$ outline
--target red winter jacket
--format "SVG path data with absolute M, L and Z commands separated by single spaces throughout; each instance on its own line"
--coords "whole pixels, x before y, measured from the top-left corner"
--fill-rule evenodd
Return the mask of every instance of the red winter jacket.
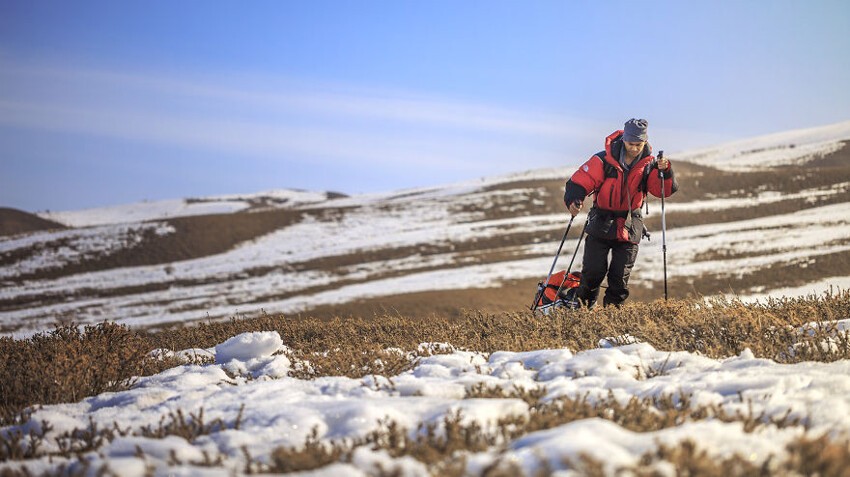
M 605 150 L 594 155 L 577 170 L 566 183 L 564 200 L 566 205 L 584 200 L 587 195 L 595 194 L 593 207 L 589 213 L 587 233 L 599 238 L 639 243 L 644 233 L 641 208 L 648 193 L 660 198 L 662 182 L 658 175 L 656 158 L 651 155 L 651 147 L 648 142 L 638 158 L 632 163 L 628 173 L 624 173 L 619 161 L 623 145 L 622 139 L 623 131 L 619 129 L 605 139 Z M 673 174 L 672 165 L 664 173 L 664 194 L 666 198 L 676 192 L 678 185 Z

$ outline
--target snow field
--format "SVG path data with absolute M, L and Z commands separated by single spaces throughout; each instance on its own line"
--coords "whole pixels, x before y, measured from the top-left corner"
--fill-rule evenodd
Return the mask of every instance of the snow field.
M 167 235 L 176 232 L 173 227 L 165 223 L 152 222 L 135 224 L 112 224 L 91 228 L 64 230 L 56 232 L 40 232 L 23 236 L 0 240 L 0 256 L 7 254 L 20 253 L 29 249 L 33 251 L 13 266 L 0 267 L 0 279 L 5 279 L 49 269 L 56 269 L 88 259 L 93 259 L 109 255 L 139 245 L 147 233 L 159 236 Z
M 8 286 L 0 290 L 0 298 L 10 299 L 18 296 L 67 295 L 79 289 L 105 290 L 168 283 L 174 281 L 201 282 L 196 285 L 171 285 L 161 290 L 107 298 L 94 298 L 32 307 L 0 314 L 3 321 L 28 324 L 17 336 L 25 336 L 52 323 L 56 316 L 72 314 L 85 323 L 97 322 L 107 318 L 133 326 L 231 316 L 239 312 L 295 313 L 309 309 L 321 298 L 322 303 L 333 304 L 400 293 L 469 288 L 514 279 L 539 280 L 551 264 L 555 243 L 530 244 L 506 250 L 517 256 L 517 260 L 480 264 L 465 264 L 455 252 L 362 263 L 337 269 L 336 273 L 316 271 L 294 272 L 289 264 L 363 251 L 487 238 L 518 227 L 524 231 L 559 233 L 565 228 L 564 217 L 558 214 L 483 221 L 473 221 L 474 216 L 452 216 L 445 201 L 442 208 L 424 203 L 409 210 L 380 210 L 371 206 L 353 209 L 339 222 L 310 219 L 278 231 L 223 254 L 161 266 L 123 268 Z M 669 279 L 684 280 L 707 274 L 727 274 L 735 278 L 775 264 L 805 263 L 813 257 L 850 250 L 850 204 L 835 204 L 803 210 L 797 213 L 727 223 L 677 228 L 667 231 Z M 651 241 L 644 241 L 635 266 L 634 283 L 663 280 L 661 237 L 657 232 Z M 755 299 L 773 294 L 760 290 L 741 289 L 741 299 Z M 565 267 L 575 247 L 574 238 L 566 241 L 561 265 Z M 246 276 L 248 270 L 273 266 L 272 270 L 257 276 Z M 399 213 L 420 217 L 418 221 L 398 220 Z M 380 276 L 389 271 L 406 272 L 391 279 Z M 715 255 L 712 260 L 695 260 L 707 254 Z M 580 248 L 575 267 L 580 267 L 582 252 Z M 575 219 L 579 225 L 586 219 L 584 213 Z M 334 294 L 322 293 L 327 287 L 334 287 Z M 827 283 L 839 285 L 841 276 Z M 363 281 L 346 285 L 343 280 Z
M 219 475 L 244 468 L 243 446 L 262 462 L 278 447 L 300 447 L 314 431 L 322 442 L 354 440 L 393 420 L 415 436 L 419 424 L 440 424 L 445 417 L 459 412 L 464 423 L 478 422 L 487 433 L 500 418 L 529 416 L 529 403 L 515 398 L 465 398 L 468 389 L 482 383 L 487 387 L 545 389 L 543 404 L 565 396 L 604 400 L 609 394 L 623 404 L 633 397 L 640 398 L 689 395 L 691 406 L 717 405 L 730 415 L 763 416 L 765 420 L 787 417 L 801 420 L 801 425 L 782 428 L 767 424 L 747 433 L 742 422 L 694 421 L 652 432 L 633 432 L 601 418 L 584 419 L 532 433 L 467 457 L 467 472 L 472 476 L 498 461 L 517 464 L 527 476 L 546 466 L 554 470 L 566 470 L 564 459 L 587 454 L 604 463 L 607 472 L 637 463 L 641 456 L 662 444 L 671 446 L 690 438 L 713 457 L 724 458 L 739 454 L 758 466 L 772 455 L 781 462 L 788 443 L 804 435 L 828 434 L 834 439 L 850 438 L 850 362 L 782 364 L 754 357 L 748 350 L 727 359 L 711 359 L 691 353 L 661 351 L 643 342 L 617 347 L 603 340 L 600 348 L 576 353 L 566 349 L 485 353 L 453 349 L 447 344 L 423 344 L 420 349 L 448 348 L 449 353 L 421 357 L 413 369 L 396 376 L 332 377 L 304 380 L 286 376 L 295 364 L 289 359 L 287 348 L 276 331 L 240 334 L 211 349 L 200 352 L 214 357 L 214 364 L 180 366 L 140 380 L 131 390 L 91 397 L 78 403 L 43 406 L 21 430 L 39 432 L 42 420 L 52 426 L 46 437 L 89 427 L 89 420 L 108 428 L 114 423 L 134 431 L 159 425 L 161 417 L 179 412 L 196 415 L 202 408 L 207 423 L 217 418 L 230 425 L 189 442 L 175 435 L 159 439 L 134 435 L 119 437 L 83 457 L 96 469 L 103 464 L 125 476 L 142 475 L 152 465 L 156 475 Z M 393 459 L 385 452 L 359 448 L 351 463 L 340 463 L 314 471 L 310 476 L 367 475 L 381 468 L 401 470 L 401 475 L 429 475 L 425 465 L 409 457 Z M 45 457 L 25 463 L 31 471 L 51 470 L 62 460 Z M 203 461 L 204 454 L 224 457 L 224 468 L 197 467 L 187 463 Z M 44 453 L 58 451 L 54 439 L 44 442 Z M 840 322 L 837 327 L 846 329 L 849 322 Z M 183 464 L 174 466 L 173 455 Z M 1 464 L 7 468 L 21 462 Z

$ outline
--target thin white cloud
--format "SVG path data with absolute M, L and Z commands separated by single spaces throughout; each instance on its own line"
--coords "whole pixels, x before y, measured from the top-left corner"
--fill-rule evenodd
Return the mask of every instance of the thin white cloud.
M 487 174 L 493 171 L 506 172 L 517 169 L 578 163 L 602 146 L 602 138 L 620 123 L 604 124 L 547 112 L 510 108 L 405 91 L 359 88 L 329 83 L 312 84 L 285 78 L 252 76 L 185 76 L 153 73 L 143 74 L 101 70 L 13 64 L 0 60 L 0 124 L 26 128 L 122 139 L 157 145 L 173 145 L 200 151 L 221 151 L 243 156 L 270 158 L 287 161 L 308 160 L 330 165 L 339 160 L 354 161 L 365 167 L 404 163 L 414 166 Z M 654 135 L 693 147 L 695 133 L 659 129 Z
M 276 78 L 227 79 L 190 78 L 162 75 L 143 75 L 94 70 L 5 65 L 0 74 L 0 124 L 34 129 L 123 139 L 158 145 L 175 145 L 196 150 L 222 151 L 247 156 L 288 160 L 323 160 L 327 165 L 340 160 L 356 161 L 365 167 L 399 163 L 455 171 L 505 172 L 519 168 L 554 165 L 564 156 L 572 161 L 570 147 L 599 141 L 599 126 L 549 113 L 530 112 L 417 94 L 372 90 L 354 90 L 336 85 L 322 85 L 319 89 Z
M 582 136 L 582 131 L 595 125 L 591 122 L 545 112 L 517 110 L 508 108 L 409 92 L 355 89 L 326 84 L 317 88 L 280 78 L 241 78 L 241 85 L 230 85 L 235 80 L 224 78 L 219 81 L 169 76 L 131 74 L 98 70 L 27 67 L 3 65 L 6 77 L 14 76 L 17 81 L 83 85 L 92 92 L 105 88 L 124 93 L 129 96 L 138 95 L 167 99 L 181 98 L 190 104 L 195 101 L 270 112 L 307 114 L 394 121 L 410 123 L 422 123 L 432 126 L 500 133 L 549 136 L 558 138 Z
M 495 144 L 470 141 L 454 138 L 366 133 L 279 124 L 229 120 L 221 118 L 189 118 L 116 110 L 98 110 L 41 104 L 0 101 L 0 123 L 37 129 L 112 137 L 145 143 L 167 144 L 194 149 L 229 152 L 238 154 L 277 159 L 290 159 L 293 155 L 325 160 L 328 165 L 341 158 L 355 160 L 365 166 L 377 166 L 403 162 L 411 166 L 441 167 L 450 170 L 464 170 L 473 168 L 474 163 L 512 161 L 531 153 L 552 156 L 551 152 L 520 147 L 509 142 Z

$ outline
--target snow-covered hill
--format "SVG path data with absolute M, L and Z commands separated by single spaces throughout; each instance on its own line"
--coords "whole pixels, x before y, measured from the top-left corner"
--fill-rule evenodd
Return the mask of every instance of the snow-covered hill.
M 567 221 L 561 198 L 564 179 L 577 165 L 556 169 L 535 171 L 435 187 L 347 197 L 334 194 L 287 191 L 124 206 L 93 211 L 51 213 L 46 217 L 78 228 L 0 238 L 0 326 L 4 332 L 23 336 L 50 326 L 56 320 L 90 323 L 108 319 L 138 327 L 256 314 L 260 312 L 293 314 L 325 306 L 356 306 L 372 303 L 400 306 L 410 294 L 433 294 L 431 302 L 443 302 L 440 292 L 469 290 L 462 304 L 465 308 L 496 306 L 518 310 L 528 305 L 537 281 L 545 276 Z M 672 295 L 733 293 L 746 298 L 780 293 L 820 293 L 829 285 L 850 287 L 850 135 L 850 123 L 771 136 L 670 156 L 682 187 L 667 203 L 668 270 Z M 663 280 L 659 202 L 652 198 L 647 222 L 654 239 L 643 243 L 632 281 L 635 299 L 658 298 Z M 220 238 L 249 227 L 254 231 L 213 247 L 205 244 L 210 237 Z M 575 250 L 577 229 L 564 247 L 565 256 Z M 174 248 L 186 252 L 174 262 Z

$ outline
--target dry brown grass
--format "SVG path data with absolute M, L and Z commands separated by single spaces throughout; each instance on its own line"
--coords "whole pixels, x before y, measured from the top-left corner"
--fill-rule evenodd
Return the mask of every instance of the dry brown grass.
M 783 427 L 798 424 L 790 420 L 767 422 L 745 415 L 730 416 L 715 407 L 690 407 L 687 399 L 667 397 L 656 399 L 633 399 L 624 405 L 610 397 L 596 400 L 565 397 L 542 404 L 535 399 L 529 417 L 508 416 L 486 428 L 476 421 L 466 422 L 459 412 L 448 413 L 439 421 L 420 426 L 414 433 L 390 420 L 379 421 L 374 429 L 362 437 L 343 441 L 321 441 L 316 428 L 300 446 L 285 446 L 274 449 L 268 459 L 259 459 L 243 448 L 244 473 L 284 473 L 318 469 L 337 462 L 351 462 L 354 451 L 361 447 L 384 452 L 394 458 L 409 456 L 425 464 L 432 475 L 465 476 L 466 456 L 471 453 L 488 451 L 494 455 L 494 462 L 482 471 L 484 476 L 523 475 L 512 459 L 507 456 L 509 442 L 529 433 L 588 418 L 608 419 L 636 432 L 649 432 L 697 420 L 720 419 L 726 422 L 744 421 L 748 433 L 769 426 Z M 653 451 L 644 454 L 635 465 L 617 469 L 618 473 L 643 476 L 656 475 L 660 468 L 675 469 L 677 475 L 707 476 L 744 475 L 804 475 L 845 476 L 850 457 L 850 445 L 847 441 L 833 440 L 826 435 L 816 436 L 804 435 L 789 443 L 786 457 L 769 456 L 753 463 L 748 456 L 737 454 L 721 458 L 713 457 L 695 441 L 685 440 L 675 445 L 660 445 Z M 207 425 L 203 423 L 203 412 L 185 419 L 182 410 L 163 417 L 158 430 L 144 429 L 140 433 L 118 428 L 99 428 L 94 422 L 86 429 L 76 429 L 59 437 L 60 451 L 48 454 L 38 451 L 45 434 L 31 436 L 30 453 L 4 454 L 5 449 L 14 449 L 20 442 L 2 438 L 0 460 L 20 460 L 50 456 L 79 459 L 81 468 L 91 471 L 85 464 L 84 453 L 97 450 L 119 436 L 136 435 L 158 438 L 175 435 L 192 442 L 200 436 L 227 429 L 238 429 L 239 423 L 226 425 L 217 420 Z M 583 475 L 609 475 L 603 462 L 583 454 L 579 459 L 565 459 L 563 464 Z M 172 466 L 184 465 L 221 467 L 225 465 L 226 456 L 205 451 L 203 461 L 181 462 L 174 454 L 168 463 Z M 377 469 L 369 475 L 396 475 L 395 469 Z M 544 461 L 539 475 L 551 475 L 552 471 Z M 16 476 L 29 474 L 8 470 L 3 475 Z M 66 472 L 70 467 L 62 467 L 59 473 Z
M 280 447 L 274 450 L 271 455 L 271 464 L 266 466 L 254 462 L 247 465 L 249 470 L 267 473 L 283 473 L 314 470 L 336 462 L 351 460 L 352 446 L 336 443 L 325 443 L 319 440 L 318 431 L 315 427 L 312 432 L 307 438 L 303 446 L 299 447 Z
M 660 349 L 698 351 L 709 356 L 720 357 L 737 354 L 749 346 L 756 355 L 791 362 L 807 359 L 832 360 L 846 357 L 847 350 L 842 349 L 827 356 L 786 356 L 789 346 L 821 341 L 829 331 L 827 327 L 815 336 L 802 336 L 795 329 L 805 323 L 846 318 L 850 305 L 850 292 L 846 291 L 828 295 L 770 301 L 764 305 L 717 299 L 708 306 L 701 300 L 673 300 L 669 302 L 631 303 L 619 308 L 602 308 L 562 311 L 547 317 L 533 315 L 529 312 L 491 314 L 470 310 L 457 319 L 433 315 L 428 319 L 412 319 L 395 314 L 366 317 L 323 319 L 304 317 L 294 319 L 281 316 L 264 316 L 260 318 L 209 323 L 151 333 L 148 339 L 158 347 L 177 349 L 212 346 L 236 334 L 249 331 L 274 330 L 279 332 L 289 347 L 302 352 L 358 353 L 384 350 L 390 346 L 412 353 L 422 342 L 450 342 L 456 347 L 489 352 L 500 350 L 525 350 L 567 347 L 575 351 L 595 348 L 600 337 L 630 334 L 650 343 Z
M 850 291 L 830 295 L 772 301 L 766 304 L 746 304 L 738 301 L 714 300 L 709 307 L 702 300 L 672 300 L 668 302 L 632 303 L 620 308 L 603 308 L 562 311 L 548 316 L 536 316 L 527 311 L 512 313 L 465 312 L 458 317 L 432 315 L 427 319 L 410 318 L 398 314 L 330 319 L 274 316 L 205 323 L 153 332 L 137 331 L 109 323 L 79 329 L 69 324 L 26 340 L 0 339 L 0 409 L 4 420 L 11 420 L 28 405 L 77 401 L 88 396 L 127 388 L 136 376 L 152 374 L 176 363 L 148 358 L 148 352 L 157 348 L 179 350 L 197 347 L 212 347 L 239 333 L 255 331 L 278 331 L 297 361 L 309 360 L 311 367 L 297 372 L 303 378 L 338 375 L 360 377 L 372 374 L 391 376 L 412 368 L 417 357 L 431 352 L 418 349 L 421 343 L 445 342 L 459 348 L 488 352 L 530 350 L 565 347 L 575 351 L 596 348 L 599 338 L 629 334 L 664 350 L 683 350 L 715 357 L 735 356 L 748 347 L 757 356 L 788 363 L 807 360 L 828 361 L 850 358 L 848 336 L 827 323 L 804 334 L 799 329 L 803 324 L 848 318 Z M 820 345 L 828 339 L 832 347 Z
M 27 340 L 16 340 L 4 337 L 0 341 L 0 423 L 14 421 L 25 407 L 35 404 L 46 404 L 78 401 L 86 397 L 110 391 L 116 391 L 128 388 L 138 376 L 153 374 L 176 365 L 177 361 L 148 358 L 148 352 L 152 349 L 146 337 L 121 326 L 105 323 L 97 326 L 87 326 L 82 329 L 75 326 L 61 326 L 50 332 L 39 334 Z

